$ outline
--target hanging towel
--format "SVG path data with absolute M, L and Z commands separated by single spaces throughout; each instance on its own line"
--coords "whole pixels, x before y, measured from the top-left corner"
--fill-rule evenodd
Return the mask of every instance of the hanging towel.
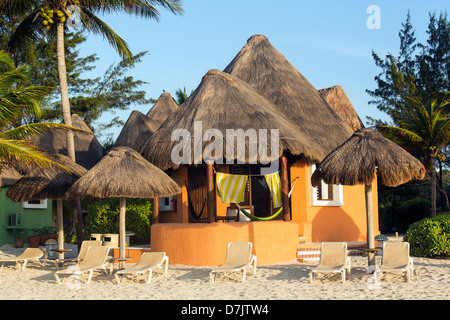
M 273 208 L 277 208 L 282 206 L 281 182 L 280 178 L 278 171 L 274 173 L 265 175 L 265 178 L 273 199 Z
M 222 173 L 217 172 L 216 176 L 216 180 L 219 194 L 222 199 L 223 203 L 239 203 L 244 201 L 244 197 L 246 185 L 249 176 L 243 175 L 238 175 Z

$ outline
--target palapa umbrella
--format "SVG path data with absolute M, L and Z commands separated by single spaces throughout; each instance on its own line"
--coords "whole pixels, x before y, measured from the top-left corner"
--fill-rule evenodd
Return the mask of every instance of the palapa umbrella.
M 423 179 L 425 175 L 425 169 L 418 159 L 409 154 L 409 153 L 374 129 L 370 128 L 363 128 L 358 130 L 346 141 L 340 146 L 333 151 L 322 161 L 313 174 L 311 180 L 313 186 L 317 186 L 321 180 L 328 184 L 355 185 L 364 184 L 366 188 L 367 239 L 368 243 L 368 249 L 374 249 L 373 219 L 372 210 L 372 182 L 377 175 L 380 179 L 380 183 L 387 186 L 394 187 L 416 179 Z M 369 251 L 369 265 L 375 265 L 374 254 Z
M 181 193 L 181 187 L 162 171 L 143 158 L 139 153 L 128 147 L 120 146 L 112 149 L 91 169 L 73 185 L 69 192 L 71 194 L 82 194 L 88 196 L 100 198 L 107 198 L 120 197 L 119 232 L 119 258 L 125 258 L 125 222 L 126 198 L 145 198 L 150 199 L 160 197 L 166 197 Z
M 20 179 L 7 191 L 6 196 L 15 202 L 20 202 L 34 200 L 52 199 L 57 201 L 58 244 L 58 250 L 64 249 L 63 217 L 62 202 L 63 199 L 69 199 L 66 193 L 73 184 L 77 180 L 88 171 L 83 167 L 75 163 L 68 157 L 60 154 L 54 154 L 48 158 L 70 170 L 57 166 L 43 167 L 41 168 L 36 166 Z M 64 254 L 60 251 L 59 256 L 60 260 L 64 258 Z

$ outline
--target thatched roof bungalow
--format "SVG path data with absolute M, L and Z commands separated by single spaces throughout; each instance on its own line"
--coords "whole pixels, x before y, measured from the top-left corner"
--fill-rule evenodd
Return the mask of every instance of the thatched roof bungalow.
M 161 125 L 178 107 L 171 96 L 169 92 L 164 92 L 146 115 L 137 110 L 133 110 L 121 131 L 113 147 L 126 146 L 138 151 L 144 143 L 148 141 L 151 136 Z
M 186 256 L 186 248 L 178 243 L 191 244 L 190 248 L 199 246 L 193 239 L 211 239 L 220 244 L 204 254 L 209 260 L 199 261 L 199 256 L 191 256 L 197 265 L 212 265 L 223 259 L 226 242 L 236 238 L 252 241 L 259 252 L 258 261 L 264 263 L 294 259 L 299 237 L 304 237 L 307 242 L 331 240 L 340 241 L 365 241 L 364 196 L 364 188 L 321 184 L 317 189 L 311 185 L 310 179 L 316 163 L 320 163 L 327 155 L 352 135 L 353 131 L 336 113 L 308 80 L 263 36 L 253 36 L 224 71 L 211 70 L 203 78 L 200 84 L 184 104 L 174 111 L 139 151 L 145 158 L 168 173 L 183 189 L 182 195 L 164 201 L 174 204 L 165 208 L 160 206 L 160 225 L 152 226 L 152 247 L 172 250 L 172 256 Z M 219 173 L 248 176 L 243 202 L 237 203 L 224 203 L 217 189 L 216 179 Z M 238 158 L 237 145 L 227 146 L 227 131 L 235 131 L 240 129 L 244 132 L 266 130 L 270 134 L 273 129 L 279 130 L 278 148 L 272 152 L 270 138 L 266 145 L 253 142 L 249 133 L 243 142 L 245 158 Z M 263 223 L 245 225 L 248 232 L 258 226 L 258 230 L 243 236 L 230 226 L 244 227 L 244 221 L 238 224 L 211 224 L 216 221 L 229 220 L 227 215 L 239 206 L 260 219 L 271 219 Z M 282 207 L 272 208 L 272 195 L 264 175 L 268 162 L 277 164 L 281 180 Z M 208 222 L 215 228 L 208 228 L 203 224 L 180 226 L 180 223 Z M 191 264 L 188 258 L 176 262 Z M 196 238 L 189 233 L 194 229 L 198 233 Z M 168 228 L 177 228 L 176 233 L 170 233 Z M 283 246 L 275 245 L 281 241 Z M 164 243 L 160 248 L 158 242 Z
M 91 168 L 103 157 L 103 148 L 102 146 L 88 126 L 84 122 L 78 114 L 72 114 L 72 126 L 84 131 L 73 131 L 74 139 L 76 163 L 87 169 Z M 39 136 L 33 137 L 32 143 L 44 150 L 49 154 L 57 154 L 68 155 L 67 150 L 67 143 L 66 141 L 67 131 L 55 129 L 56 130 L 49 130 L 45 133 Z
M 353 131 L 363 128 L 365 128 L 361 120 L 355 110 L 350 100 L 347 95 L 343 89 L 340 85 L 336 85 L 328 88 L 320 89 L 319 92 L 320 96 L 323 97 L 338 115 L 342 119 L 348 124 Z

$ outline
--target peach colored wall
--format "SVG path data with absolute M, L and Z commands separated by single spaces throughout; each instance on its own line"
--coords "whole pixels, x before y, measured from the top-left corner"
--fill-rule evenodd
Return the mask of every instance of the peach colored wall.
M 172 171 L 171 175 L 172 179 L 180 185 L 182 189 L 182 194 L 176 195 L 177 207 L 177 212 L 165 211 L 160 211 L 160 223 L 188 223 L 188 208 L 187 191 L 184 183 L 188 178 L 187 171 L 187 167 L 183 166 L 176 170 Z
M 156 252 L 163 251 L 168 255 L 170 264 L 178 264 L 200 266 L 217 266 L 225 263 L 226 250 L 228 242 L 245 242 L 249 241 L 253 243 L 253 252 L 257 257 L 258 265 L 289 261 L 296 258 L 296 251 L 298 244 L 298 228 L 297 223 L 280 221 L 260 221 L 256 222 L 226 222 L 208 224 L 202 223 L 181 224 L 177 223 L 151 225 L 151 250 Z
M 365 194 L 365 186 L 361 185 L 355 186 L 343 186 L 343 206 L 312 206 L 311 193 L 312 186 L 310 181 L 311 173 L 306 159 L 303 156 L 302 159 L 293 164 L 290 170 L 291 180 L 299 177 L 291 196 L 291 201 L 292 219 L 299 224 L 299 236 L 306 236 L 306 242 L 337 241 L 366 241 L 366 217 Z M 373 186 L 373 203 L 374 231 L 375 235 L 379 234 L 378 227 L 378 214 L 377 185 L 375 180 Z

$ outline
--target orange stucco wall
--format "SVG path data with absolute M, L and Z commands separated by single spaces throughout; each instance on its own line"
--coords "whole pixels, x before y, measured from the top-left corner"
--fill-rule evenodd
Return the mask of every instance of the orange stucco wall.
M 312 187 L 310 182 L 311 170 L 306 159 L 302 158 L 291 166 L 290 173 L 290 177 L 292 181 L 297 177 L 299 177 L 291 196 L 291 202 L 292 220 L 298 223 L 299 229 L 299 236 L 306 236 L 306 242 L 337 241 L 366 241 L 367 226 L 366 219 L 365 186 L 361 185 L 355 186 L 343 186 L 343 206 L 312 206 Z M 375 180 L 373 184 L 373 207 L 374 229 L 375 235 L 379 234 L 377 185 Z
M 298 228 L 297 223 L 280 221 L 260 221 L 253 222 L 211 223 L 213 224 L 199 223 L 183 224 L 179 223 L 157 224 L 151 226 L 151 251 L 165 251 L 169 259 L 169 264 L 178 264 L 200 266 L 218 266 L 225 262 L 227 242 L 253 242 L 253 252 L 257 257 L 258 264 L 267 264 L 292 260 L 296 258 L 296 249 L 298 245 Z

